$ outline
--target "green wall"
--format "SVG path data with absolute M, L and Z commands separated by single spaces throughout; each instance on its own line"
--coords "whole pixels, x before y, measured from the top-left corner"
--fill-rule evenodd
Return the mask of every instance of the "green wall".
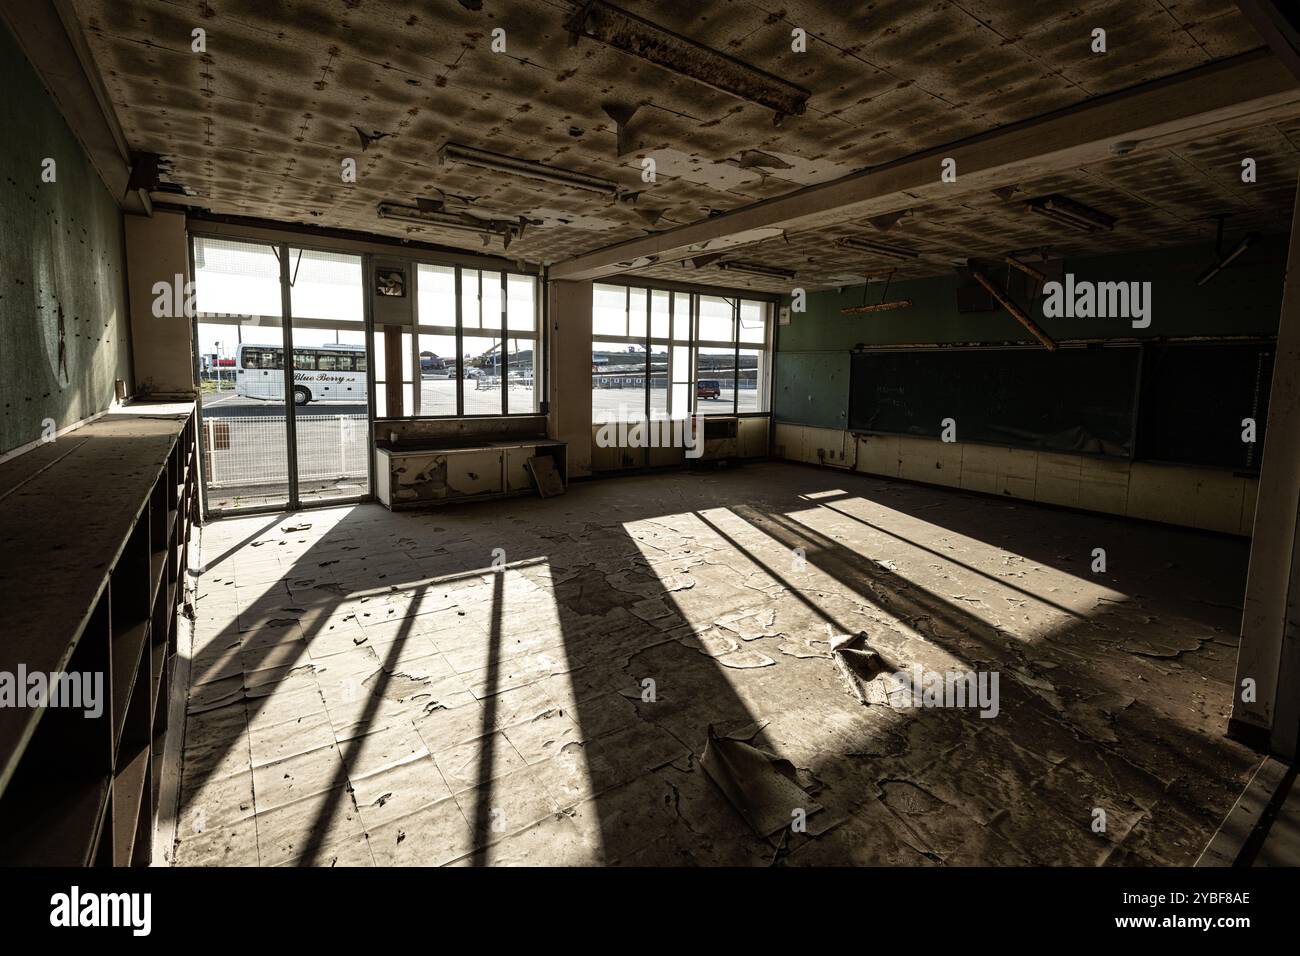
M 1035 342 L 1032 336 L 1005 311 L 961 315 L 955 306 L 958 277 L 954 274 L 891 284 L 888 299 L 912 298 L 910 309 L 845 317 L 839 310 L 864 304 L 863 286 L 807 294 L 807 311 L 792 314 L 790 324 L 777 329 L 773 406 L 775 420 L 824 427 L 846 427 L 850 350 L 857 345 L 954 344 Z M 1194 281 L 1215 257 L 1213 244 L 1065 261 L 1065 269 L 1081 281 L 1151 281 L 1151 323 L 1148 329 L 1133 329 L 1127 319 L 1043 318 L 1040 296 L 1030 314 L 1056 340 L 1204 336 L 1273 336 L 1277 332 L 1285 273 L 1286 237 L 1271 237 L 1256 244 L 1231 267 L 1200 288 Z M 866 303 L 880 302 L 884 286 L 875 283 L 866 289 Z M 1231 249 L 1241 237 L 1233 236 L 1224 242 Z
M 125 291 L 123 226 L 121 213 L 41 82 L 6 27 L 0 26 L 0 124 L 6 135 L 0 151 L 0 454 L 41 438 L 46 418 L 59 429 L 107 408 L 114 398 L 116 379 L 122 378 L 131 390 L 128 310 Z M 42 161 L 47 157 L 56 160 L 56 183 L 42 183 Z

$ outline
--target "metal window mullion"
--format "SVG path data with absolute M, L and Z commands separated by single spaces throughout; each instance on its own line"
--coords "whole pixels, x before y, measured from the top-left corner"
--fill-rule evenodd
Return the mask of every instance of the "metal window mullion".
M 289 498 L 289 510 L 296 511 L 300 506 L 298 483 L 297 439 L 296 426 L 296 407 L 294 402 L 295 366 L 293 344 L 291 293 L 289 282 L 289 245 L 283 242 L 279 244 L 280 256 L 280 265 L 282 336 L 284 356 L 286 443 L 286 457 Z
M 362 254 L 363 310 L 363 340 L 365 344 L 367 391 L 367 450 L 369 485 L 369 496 L 372 500 L 376 494 L 375 454 L 376 388 L 375 376 L 373 303 L 371 291 L 374 285 L 367 277 L 372 276 L 373 260 L 371 253 Z
M 498 351 L 499 360 L 501 364 L 501 408 L 503 416 L 508 415 L 508 378 L 507 323 L 508 300 L 507 273 L 502 269 L 499 273 L 500 278 L 501 330 L 501 336 Z
M 692 292 L 690 296 L 691 307 L 688 328 L 688 354 L 689 368 L 688 373 L 690 377 L 688 384 L 688 416 L 693 416 L 698 409 L 698 401 L 697 388 L 699 358 L 698 351 L 698 329 L 700 313 L 700 294 Z
M 204 446 L 203 423 L 203 406 L 201 384 L 198 377 L 200 360 L 198 327 L 199 317 L 196 309 L 191 324 L 191 332 L 196 385 L 200 390 L 195 402 L 196 408 L 195 426 L 198 455 L 199 475 L 203 478 L 199 482 L 201 523 L 206 522 L 210 515 L 208 508 L 207 478 L 210 466 Z M 197 292 L 197 280 L 195 260 L 195 237 L 191 235 L 188 241 L 189 276 Z M 239 355 L 238 345 L 239 340 L 238 333 L 235 354 Z M 218 386 L 220 386 L 220 379 L 218 374 Z
M 673 397 L 675 381 L 674 345 L 673 340 L 674 330 L 676 293 L 669 291 L 668 341 L 666 373 L 667 401 L 667 416 L 670 421 L 673 417 Z
M 733 328 L 732 335 L 734 342 L 733 375 L 733 415 L 738 414 L 739 386 L 739 363 L 740 345 L 739 338 L 741 301 L 738 296 L 734 299 L 733 312 Z
M 418 264 L 410 263 L 407 293 L 412 304 L 410 333 L 411 341 L 409 350 L 412 363 L 412 409 L 403 417 L 412 418 L 421 417 L 422 407 L 422 373 L 419 353 L 418 310 Z
M 534 411 L 549 414 L 551 400 L 550 395 L 550 378 L 549 374 L 550 358 L 549 350 L 550 332 L 548 325 L 550 317 L 549 296 L 549 266 L 544 266 L 544 278 L 539 283 L 534 279 L 534 300 L 535 322 L 538 335 L 535 347 L 534 363 L 541 362 L 542 390 L 539 394 L 535 381 L 534 392 Z
M 456 376 L 456 417 L 464 417 L 463 378 L 463 300 L 462 269 L 458 264 L 455 268 L 455 330 L 456 352 L 454 369 Z
M 646 421 L 650 421 L 650 411 L 654 404 L 651 389 L 651 378 L 654 374 L 650 366 L 650 304 L 654 299 L 654 291 L 646 288 L 646 334 L 645 338 L 646 354 Z M 650 450 L 647 446 L 646 455 L 650 455 Z

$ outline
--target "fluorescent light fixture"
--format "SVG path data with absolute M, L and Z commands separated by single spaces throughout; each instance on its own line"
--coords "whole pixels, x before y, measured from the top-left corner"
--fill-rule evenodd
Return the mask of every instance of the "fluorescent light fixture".
M 493 235 L 502 237 L 503 248 L 508 249 L 511 242 L 523 233 L 523 223 L 510 220 L 481 219 L 471 215 L 403 205 L 391 202 L 380 202 L 377 208 L 377 214 L 382 219 L 408 222 L 461 232 L 470 232 L 480 236 L 486 246 Z
M 855 237 L 844 237 L 836 240 L 836 245 L 875 256 L 898 260 L 909 260 L 919 258 L 919 253 L 906 248 Z
M 1027 211 L 1044 217 L 1058 223 L 1087 232 L 1107 231 L 1112 230 L 1118 220 L 1101 212 L 1057 194 L 1030 200 L 1026 205 Z
M 842 315 L 868 314 L 907 308 L 913 306 L 913 300 L 908 298 L 898 300 L 842 309 L 840 309 Z
M 1251 233 L 1247 235 L 1233 251 L 1206 269 L 1198 278 L 1196 282 L 1197 286 L 1204 285 L 1225 268 L 1247 251 L 1259 238 L 1258 234 Z
M 787 279 L 792 278 L 796 275 L 795 271 L 753 263 L 732 260 L 732 261 L 717 262 L 716 267 L 721 270 L 777 279 Z
M 477 167 L 496 172 L 528 178 L 560 186 L 602 194 L 612 199 L 617 196 L 620 187 L 614 182 L 544 164 L 453 143 L 446 143 L 439 152 L 438 161 L 440 165 L 452 163 Z
M 728 55 L 703 45 L 601 0 L 586 0 L 580 4 L 564 25 L 574 42 L 582 35 L 652 63 L 664 69 L 726 93 L 773 110 L 778 124 L 785 115 L 798 115 L 804 112 L 810 92 L 782 78 L 763 71 Z

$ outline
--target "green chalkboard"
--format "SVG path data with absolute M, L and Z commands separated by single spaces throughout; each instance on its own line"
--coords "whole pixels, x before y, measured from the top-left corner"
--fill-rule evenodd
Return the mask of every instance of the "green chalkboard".
M 1145 460 L 1231 467 L 1243 471 L 1257 471 L 1262 451 L 1275 349 L 1272 343 L 1173 343 L 1145 345 L 1138 429 L 1138 457 Z M 1243 419 L 1256 421 L 1255 442 L 1243 441 Z
M 948 348 L 905 350 L 866 350 L 853 353 L 851 364 L 849 427 L 854 431 L 944 437 L 945 420 L 951 419 L 955 440 L 1126 457 L 1131 456 L 1134 445 L 1136 393 L 1141 354 L 1138 346 L 1062 348 L 1053 352 L 1035 348 Z

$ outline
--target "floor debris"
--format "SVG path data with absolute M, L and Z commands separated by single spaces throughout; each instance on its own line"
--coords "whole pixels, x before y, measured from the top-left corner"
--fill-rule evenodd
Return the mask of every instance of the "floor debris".
M 797 770 L 790 761 L 759 748 L 745 740 L 730 736 L 719 736 L 711 723 L 707 732 L 707 740 L 700 765 L 759 837 L 765 838 L 788 828 L 799 814 L 806 818 L 823 809 L 797 782 Z
M 889 704 L 889 688 L 878 678 L 888 670 L 888 666 L 879 653 L 868 644 L 865 631 L 850 635 L 834 635 L 831 640 L 831 654 L 841 676 L 855 697 L 863 704 Z

